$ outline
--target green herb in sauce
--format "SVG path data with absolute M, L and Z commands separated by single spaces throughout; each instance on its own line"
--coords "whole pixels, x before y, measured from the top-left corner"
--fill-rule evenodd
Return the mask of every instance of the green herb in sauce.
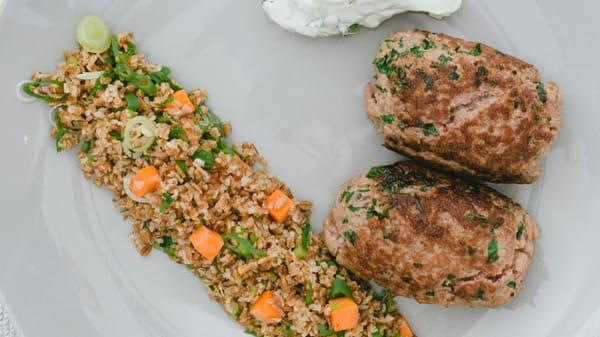
M 357 238 L 357 233 L 354 231 L 345 231 L 344 230 L 343 235 L 346 239 L 347 240 L 353 245 L 355 244 L 356 236 Z
M 543 103 L 546 103 L 547 101 L 547 92 L 545 87 L 543 83 L 541 82 L 537 82 L 536 84 L 536 88 L 539 100 Z
M 388 115 L 382 115 L 379 117 L 384 123 L 389 124 L 393 123 L 394 121 L 394 115 L 390 114 L 386 114 Z
M 452 61 L 452 58 L 443 54 L 441 54 L 438 59 L 440 65 L 445 66 L 450 62 Z
M 517 230 L 516 235 L 516 239 L 519 240 L 520 240 L 524 232 L 525 228 L 525 227 L 524 223 L 520 223 Z
M 492 263 L 498 260 L 499 259 L 498 252 L 498 243 L 496 238 L 494 234 L 493 239 L 488 243 L 487 256 L 487 261 L 488 263 Z

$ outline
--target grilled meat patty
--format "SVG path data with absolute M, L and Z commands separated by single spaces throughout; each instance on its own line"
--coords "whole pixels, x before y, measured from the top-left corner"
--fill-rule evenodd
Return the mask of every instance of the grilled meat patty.
M 339 263 L 365 279 L 371 279 L 399 295 L 411 297 L 422 303 L 432 303 L 446 306 L 461 305 L 495 307 L 510 300 L 520 292 L 525 275 L 534 253 L 534 241 L 538 235 L 536 224 L 520 206 L 501 194 L 485 186 L 461 180 L 427 169 L 414 162 L 403 161 L 392 165 L 373 168 L 368 172 L 347 182 L 338 193 L 334 206 L 324 225 L 324 235 L 327 246 Z
M 366 112 L 385 138 L 385 145 L 391 149 L 419 161 L 434 165 L 440 169 L 489 181 L 505 183 L 531 183 L 540 176 L 540 160 L 549 150 L 561 127 L 561 102 L 558 86 L 553 83 L 542 83 L 537 71 L 533 66 L 485 45 L 420 30 L 412 30 L 393 34 L 381 44 L 374 60 L 376 71 L 375 78 L 365 86 Z

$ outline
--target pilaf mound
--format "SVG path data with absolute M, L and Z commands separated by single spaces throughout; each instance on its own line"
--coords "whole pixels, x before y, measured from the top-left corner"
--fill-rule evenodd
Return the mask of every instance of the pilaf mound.
M 100 54 L 90 53 L 81 48 L 64 52 L 64 60 L 53 74 L 32 74 L 29 90 L 57 108 L 51 133 L 59 151 L 82 144 L 78 151 L 79 165 L 86 178 L 111 191 L 117 207 L 132 224 L 131 239 L 142 256 L 148 255 L 155 248 L 165 252 L 173 260 L 184 265 L 202 280 L 211 298 L 215 300 L 251 334 L 263 336 L 322 336 L 335 335 L 328 322 L 331 308 L 328 304 L 334 280 L 338 277 L 348 285 L 361 313 L 358 327 L 345 332 L 345 336 L 406 337 L 412 335 L 404 318 L 397 312 L 390 291 L 375 292 L 365 283 L 337 264 L 324 245 L 321 235 L 310 233 L 307 254 L 299 258 L 293 251 L 301 244 L 302 232 L 308 222 L 312 203 L 295 199 L 289 215 L 282 224 L 273 221 L 263 206 L 266 198 L 278 188 L 292 199 L 292 192 L 280 181 L 266 172 L 266 163 L 251 143 L 228 146 L 224 139 L 231 131 L 231 126 L 218 120 L 206 105 L 207 95 L 202 89 L 187 92 L 195 108 L 192 114 L 178 116 L 169 112 L 167 107 L 179 85 L 169 78 L 169 68 L 148 63 L 137 50 L 131 33 L 122 33 L 113 38 L 113 47 Z M 221 234 L 232 233 L 265 254 L 240 256 L 226 245 L 212 262 L 205 259 L 193 248 L 188 237 L 202 225 Z M 144 116 L 156 124 L 155 139 L 151 146 L 137 157 L 126 153 L 122 143 L 126 124 L 135 116 Z M 135 201 L 125 192 L 124 179 L 149 164 L 157 168 L 161 181 L 157 190 L 145 196 L 144 202 Z M 283 317 L 276 323 L 260 323 L 250 313 L 250 306 L 260 294 L 270 289 L 282 301 Z M 151 77 L 154 90 L 146 91 L 114 74 L 117 63 L 124 63 L 138 75 Z M 125 94 L 135 95 L 138 104 L 134 108 L 130 104 Z M 99 78 L 80 79 L 94 72 L 102 72 Z

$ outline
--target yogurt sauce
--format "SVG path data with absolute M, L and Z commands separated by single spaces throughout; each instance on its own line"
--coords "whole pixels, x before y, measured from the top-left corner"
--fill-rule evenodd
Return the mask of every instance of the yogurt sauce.
M 426 12 L 436 18 L 441 18 L 451 14 L 460 8 L 462 0 L 262 0 L 263 8 L 272 20 L 285 29 L 312 37 L 351 33 L 357 25 L 372 28 L 376 27 L 385 20 L 396 14 L 411 11 Z

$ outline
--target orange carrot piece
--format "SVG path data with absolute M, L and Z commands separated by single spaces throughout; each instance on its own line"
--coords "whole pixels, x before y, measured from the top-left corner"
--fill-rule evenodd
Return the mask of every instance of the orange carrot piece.
M 332 328 L 335 332 L 349 330 L 354 328 L 358 325 L 359 317 L 359 309 L 357 304 L 351 299 L 347 297 L 342 297 L 335 299 L 331 300 L 329 303 L 331 310 L 331 316 L 330 314 Z
M 129 181 L 129 188 L 133 194 L 140 197 L 146 194 L 155 191 L 159 187 L 160 181 L 160 176 L 158 170 L 153 166 L 146 166 L 138 171 Z
M 193 104 L 189 98 L 185 90 L 182 89 L 177 91 L 173 95 L 173 102 L 167 104 L 166 108 L 175 112 L 176 115 L 183 115 L 192 113 L 195 109 Z
M 278 189 L 271 194 L 267 199 L 265 203 L 264 208 L 268 211 L 270 215 L 275 221 L 279 223 L 283 223 L 287 217 L 294 202 L 286 195 L 282 191 Z
M 197 251 L 204 257 L 208 260 L 211 261 L 216 257 L 222 248 L 224 244 L 222 237 L 216 232 L 209 229 L 204 226 L 200 226 L 192 235 L 190 235 L 189 239 L 196 251 Z
M 406 320 L 403 319 L 398 325 L 398 329 L 401 337 L 414 337 L 414 335 L 411 329 Z
M 265 323 L 278 323 L 283 316 L 283 311 L 281 308 L 281 300 L 271 291 L 269 290 L 262 293 L 254 302 L 251 306 L 250 313 L 259 321 Z

